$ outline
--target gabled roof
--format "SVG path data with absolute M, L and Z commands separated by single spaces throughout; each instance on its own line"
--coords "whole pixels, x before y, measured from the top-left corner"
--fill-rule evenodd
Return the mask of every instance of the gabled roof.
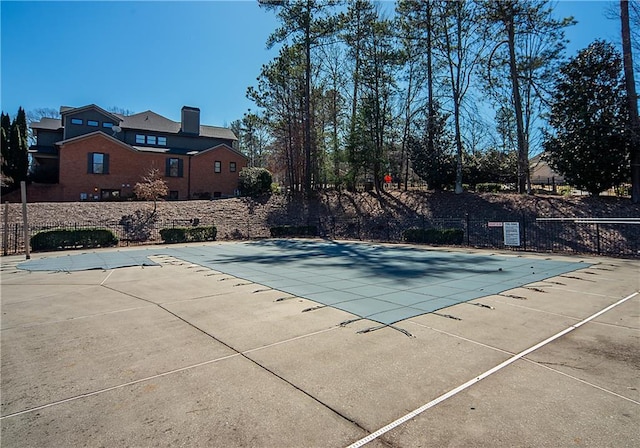
M 81 112 L 92 109 L 96 110 L 102 114 L 107 116 L 111 118 L 117 122 L 121 121 L 121 118 L 115 114 L 107 111 L 94 104 L 91 104 L 86 106 L 75 108 L 61 107 L 60 112 L 64 119 L 64 116 L 69 114 Z
M 134 151 L 133 147 L 107 134 L 102 131 L 98 130 L 90 133 L 84 134 L 64 140 L 54 143 L 60 146 L 70 143 L 83 140 L 92 138 L 99 137 L 105 138 L 121 146 L 126 149 Z
M 201 155 L 205 153 L 219 149 L 225 149 L 230 151 L 246 159 L 248 159 L 246 155 L 228 145 L 224 144 L 220 144 L 201 151 L 194 155 Z

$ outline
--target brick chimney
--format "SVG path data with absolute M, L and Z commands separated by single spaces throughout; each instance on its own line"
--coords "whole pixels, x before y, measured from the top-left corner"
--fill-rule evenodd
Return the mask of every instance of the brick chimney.
M 195 107 L 183 106 L 181 110 L 181 131 L 188 134 L 199 135 L 200 131 L 200 109 Z

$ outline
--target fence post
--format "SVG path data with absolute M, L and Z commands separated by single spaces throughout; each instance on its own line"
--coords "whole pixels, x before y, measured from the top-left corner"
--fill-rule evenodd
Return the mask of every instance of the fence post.
M 23 225 L 25 252 L 25 256 L 28 261 L 30 258 L 30 249 L 29 232 L 27 210 L 26 181 L 20 181 L 21 191 L 22 207 L 23 221 Z
M 596 228 L 596 240 L 597 254 L 599 255 L 601 254 L 600 235 L 599 228 L 599 224 L 597 223 L 595 224 Z
M 522 234 L 523 248 L 526 252 L 527 248 L 527 243 L 526 224 L 526 216 L 524 212 L 523 211 L 522 218 Z
M 466 234 L 466 245 L 469 246 L 470 246 L 470 220 L 469 213 L 465 213 L 465 220 L 466 230 L 465 228 Z
M 8 206 L 9 206 L 8 202 L 5 202 L 4 213 L 3 234 L 3 253 L 6 257 L 8 254 L 8 232 L 9 228 L 8 221 L 8 213 L 9 211 Z

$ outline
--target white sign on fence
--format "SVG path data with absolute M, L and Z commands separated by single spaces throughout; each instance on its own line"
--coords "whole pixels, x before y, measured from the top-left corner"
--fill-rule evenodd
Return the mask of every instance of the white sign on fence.
M 504 246 L 520 246 L 520 233 L 519 222 L 504 222 L 503 224 Z

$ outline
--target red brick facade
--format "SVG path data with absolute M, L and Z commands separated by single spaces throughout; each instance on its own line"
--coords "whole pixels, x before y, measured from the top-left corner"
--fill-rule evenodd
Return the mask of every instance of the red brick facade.
M 224 144 L 192 155 L 173 154 L 149 151 L 141 151 L 101 132 L 97 132 L 72 139 L 60 145 L 59 158 L 59 198 L 50 198 L 54 201 L 100 200 L 108 198 L 109 194 L 116 194 L 120 197 L 131 196 L 135 184 L 141 181 L 151 168 L 157 168 L 164 177 L 174 199 L 204 198 L 218 196 L 234 196 L 238 187 L 238 173 L 246 164 L 246 158 Z M 92 174 L 89 161 L 92 153 L 101 154 L 105 163 L 103 167 L 105 174 Z M 167 159 L 178 159 L 181 168 L 175 177 L 167 174 Z M 216 162 L 220 162 L 220 173 L 215 172 Z

